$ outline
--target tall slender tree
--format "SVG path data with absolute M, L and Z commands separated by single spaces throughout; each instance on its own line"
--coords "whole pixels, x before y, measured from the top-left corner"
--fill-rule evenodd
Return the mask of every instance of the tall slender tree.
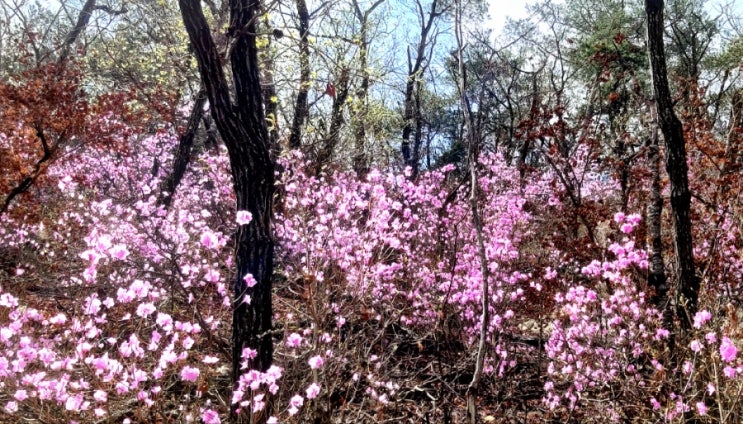
M 437 34 L 433 33 L 434 23 L 437 18 L 445 13 L 448 7 L 442 7 L 438 0 L 433 0 L 430 5 L 430 10 L 426 12 L 420 0 L 416 0 L 416 8 L 421 28 L 420 35 L 414 57 L 408 49 L 408 73 L 405 90 L 402 138 L 402 154 L 405 165 L 411 167 L 413 176 L 417 175 L 420 163 L 420 153 L 422 137 L 422 118 L 420 96 L 422 88 L 422 75 L 428 66 L 433 51 L 429 48 L 435 41 Z M 413 134 L 413 143 L 411 151 L 410 140 Z
M 238 211 L 249 211 L 253 219 L 238 229 L 235 250 L 236 273 L 234 277 L 234 292 L 232 350 L 233 383 L 239 379 L 243 348 L 255 349 L 258 353 L 248 364 L 252 369 L 266 370 L 272 362 L 273 347 L 271 334 L 272 304 L 271 296 L 274 248 L 271 222 L 275 164 L 271 158 L 269 136 L 263 108 L 256 35 L 256 23 L 261 3 L 256 0 L 229 0 L 230 15 L 226 51 L 221 55 L 214 41 L 199 0 L 180 0 L 179 4 L 184 24 L 198 62 L 198 67 L 214 120 L 228 151 Z M 229 62 L 232 81 L 228 81 L 222 66 L 223 60 Z
M 352 0 L 354 10 L 354 14 L 359 23 L 360 27 L 358 36 L 359 58 L 359 64 L 361 75 L 361 81 L 356 96 L 359 103 L 358 110 L 354 124 L 354 143 L 353 167 L 358 175 L 365 174 L 369 166 L 365 151 L 366 137 L 366 122 L 364 122 L 368 114 L 368 94 L 371 81 L 371 76 L 368 67 L 368 52 L 371 42 L 369 39 L 370 26 L 371 24 L 370 20 L 371 14 L 386 0 L 377 0 L 365 10 L 362 10 L 361 6 L 358 0 Z
M 309 41 L 309 27 L 310 15 L 305 0 L 296 0 L 296 4 L 298 16 L 298 27 L 300 35 L 299 51 L 300 73 L 300 81 L 299 88 L 295 103 L 294 114 L 291 129 L 289 144 L 291 148 L 297 148 L 301 147 L 301 143 L 302 127 L 307 119 L 309 112 L 308 94 L 311 83 L 310 79 L 311 75 L 309 59 L 310 46 Z
M 690 212 L 691 196 L 689 188 L 687 159 L 683 127 L 674 110 L 668 82 L 664 44 L 664 0 L 645 0 L 645 9 L 647 17 L 647 27 L 648 49 L 657 116 L 666 147 L 666 168 L 670 182 L 670 199 L 674 225 L 675 258 L 679 275 L 676 290 L 676 302 L 677 314 L 684 328 L 690 328 L 696 308 L 700 283 L 696 275 L 695 270 Z

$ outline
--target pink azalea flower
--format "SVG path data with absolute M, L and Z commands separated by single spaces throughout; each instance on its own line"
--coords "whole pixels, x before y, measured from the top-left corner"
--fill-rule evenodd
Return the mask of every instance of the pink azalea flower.
M 120 260 L 124 260 L 129 254 L 129 252 L 126 246 L 122 244 L 116 244 L 118 245 L 114 245 L 109 251 L 109 254 L 114 258 Z
M 102 390 L 96 390 L 93 396 L 95 400 L 99 402 L 104 403 L 107 401 L 107 392 L 106 392 Z
M 324 363 L 324 361 L 322 357 L 318 355 L 311 358 L 310 358 L 308 362 L 312 370 L 313 369 L 318 369 L 322 367 Z
M 221 420 L 218 413 L 215 411 L 211 409 L 207 409 L 202 412 L 201 417 L 204 423 L 205 424 L 220 424 Z
M 290 400 L 290 404 L 298 408 L 302 406 L 303 406 L 304 398 L 300 395 L 294 395 Z
M 12 414 L 18 411 L 18 406 L 17 402 L 13 401 L 8 401 L 5 407 L 5 409 L 8 413 Z
M 252 215 L 249 211 L 241 210 L 242 211 L 237 211 L 236 216 L 236 220 L 239 226 L 240 225 L 246 225 L 252 221 Z
M 694 321 L 693 326 L 698 329 L 700 329 L 705 323 L 711 319 L 711 314 L 708 310 L 704 310 L 696 313 L 694 317 Z
M 85 407 L 84 398 L 82 394 L 78 394 L 73 396 L 68 397 L 65 403 L 66 410 L 71 411 L 78 411 L 86 409 Z
M 257 351 L 253 349 L 247 347 L 243 349 L 242 354 L 242 358 L 245 359 L 253 359 L 258 356 L 257 355 Z
M 219 358 L 215 357 L 217 356 L 212 356 L 206 355 L 202 360 L 203 363 L 209 364 L 213 364 L 219 362 Z
M 182 380 L 191 382 L 195 382 L 198 378 L 200 374 L 200 370 L 198 368 L 186 366 L 181 370 L 180 376 L 181 375 Z
M 147 317 L 156 311 L 156 308 L 153 303 L 150 302 L 146 303 L 139 304 L 136 312 L 137 316 L 139 316 L 145 318 Z
M 736 371 L 736 369 L 732 367 L 728 366 L 727 366 L 723 369 L 723 373 L 726 377 L 731 379 L 735 377 Z
M 723 337 L 720 347 L 719 351 L 721 356 L 724 362 L 729 362 L 734 361 L 736 357 L 738 352 L 736 347 L 732 341 L 727 337 Z
M 254 287 L 257 283 L 257 282 L 253 276 L 252 274 L 248 273 L 243 278 L 243 279 L 248 287 Z
M 307 399 L 312 399 L 316 398 L 319 393 L 321 389 L 321 387 L 315 383 L 312 383 L 306 390 L 306 395 Z
M 302 336 L 296 333 L 292 333 L 287 337 L 286 342 L 287 347 L 294 348 L 299 347 L 303 339 Z
M 705 403 L 703 402 L 697 402 L 696 404 L 696 408 L 699 415 L 702 416 L 706 415 L 707 413 L 707 407 Z
M 635 213 L 627 216 L 626 217 L 626 221 L 634 225 L 635 225 L 639 224 L 642 220 L 642 218 L 640 214 Z
M 218 246 L 218 238 L 213 232 L 207 231 L 202 233 L 200 241 L 202 245 L 208 249 L 216 249 Z

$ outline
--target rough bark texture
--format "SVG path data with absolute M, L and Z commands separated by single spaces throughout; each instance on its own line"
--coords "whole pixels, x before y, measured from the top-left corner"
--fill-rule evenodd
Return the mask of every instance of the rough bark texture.
M 236 239 L 236 274 L 234 278 L 233 343 L 233 382 L 239 378 L 241 357 L 244 347 L 257 350 L 257 357 L 248 363 L 252 369 L 265 370 L 271 365 L 273 350 L 271 330 L 272 307 L 271 298 L 274 244 L 271 226 L 272 201 L 274 190 L 274 165 L 270 156 L 270 143 L 263 108 L 255 35 L 255 16 L 260 6 L 256 0 L 230 0 L 230 20 L 227 34 L 230 46 L 228 50 L 234 89 L 234 104 L 231 99 L 230 87 L 223 71 L 218 51 L 212 37 L 199 0 L 179 0 L 183 21 L 198 61 L 199 70 L 215 123 L 228 151 L 238 210 L 248 210 L 254 218 L 250 223 L 239 227 Z M 249 288 L 244 280 L 245 274 L 252 274 L 258 284 Z M 250 296 L 250 301 L 246 302 L 246 296 Z
M 645 9 L 647 17 L 648 48 L 658 121 L 666 144 L 666 169 L 670 182 L 670 200 L 674 223 L 674 234 L 676 263 L 679 275 L 676 291 L 676 300 L 677 315 L 685 329 L 691 328 L 692 318 L 696 309 L 700 284 L 695 272 L 691 226 L 690 209 L 691 196 L 688 181 L 688 169 L 683 128 L 673 109 L 673 105 L 668 82 L 664 47 L 663 0 L 645 0 Z
M 300 65 L 300 83 L 295 105 L 291 131 L 289 142 L 291 148 L 296 149 L 301 147 L 302 128 L 309 114 L 308 96 L 311 74 L 309 60 L 309 14 L 305 0 L 296 0 L 296 4 L 299 22 L 300 44 L 299 43 L 300 53 L 299 57 Z
M 202 88 L 197 95 L 189 117 L 188 123 L 185 132 L 181 135 L 176 152 L 172 172 L 162 181 L 160 189 L 160 195 L 157 202 L 166 208 L 170 208 L 172 198 L 184 175 L 190 161 L 195 137 L 204 113 L 204 108 L 206 101 L 206 94 Z
M 665 311 L 667 307 L 668 295 L 668 289 L 667 280 L 662 253 L 662 245 L 661 218 L 663 205 L 663 201 L 660 180 L 660 156 L 657 129 L 654 135 L 650 141 L 648 148 L 648 158 L 650 163 L 652 180 L 651 184 L 650 201 L 647 214 L 648 218 L 648 231 L 651 243 L 651 266 L 648 278 L 648 284 L 653 290 L 652 303 L 662 311 Z

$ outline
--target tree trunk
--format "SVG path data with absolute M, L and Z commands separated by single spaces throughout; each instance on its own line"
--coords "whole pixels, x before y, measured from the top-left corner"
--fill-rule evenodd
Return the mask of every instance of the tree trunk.
M 230 92 L 230 86 L 223 71 L 218 51 L 212 37 L 199 0 L 179 0 L 183 21 L 197 58 L 200 75 L 210 104 L 213 118 L 228 151 L 238 211 L 247 210 L 254 216 L 250 223 L 239 227 L 235 246 L 236 272 L 234 277 L 233 342 L 232 375 L 234 384 L 241 374 L 240 367 L 243 349 L 250 348 L 257 351 L 257 356 L 248 362 L 250 369 L 265 370 L 271 365 L 273 350 L 271 331 L 272 307 L 271 296 L 274 246 L 271 223 L 275 165 L 270 156 L 270 143 L 263 109 L 256 43 L 256 15 L 260 5 L 257 0 L 230 0 L 230 23 L 227 33 L 230 46 L 228 50 L 234 89 L 234 98 Z M 243 278 L 250 273 L 258 283 L 249 288 Z
M 420 97 L 422 85 L 421 83 L 422 75 L 426 68 L 426 49 L 429 42 L 428 37 L 433 25 L 434 19 L 444 13 L 437 10 L 438 0 L 433 0 L 426 20 L 420 0 L 417 5 L 421 26 L 421 31 L 414 63 L 411 59 L 408 52 L 408 72 L 404 102 L 404 109 L 401 151 L 405 165 L 411 167 L 413 179 L 417 176 L 420 164 L 420 155 L 422 119 Z M 415 128 L 415 134 L 413 144 L 413 150 L 410 149 L 410 137 Z
M 340 130 L 344 122 L 343 114 L 343 110 L 347 100 L 349 92 L 349 78 L 347 68 L 342 68 L 336 82 L 337 93 L 333 100 L 330 128 L 317 152 L 315 159 L 315 164 L 316 174 L 319 174 L 323 167 L 331 160 L 333 152 L 340 139 Z
M 478 206 L 478 200 L 479 187 L 477 170 L 478 166 L 478 154 L 479 148 L 476 144 L 479 139 L 477 135 L 479 128 L 475 128 L 473 121 L 471 108 L 466 89 L 467 85 L 463 51 L 465 42 L 462 26 L 462 0 L 457 0 L 455 10 L 455 36 L 457 44 L 458 88 L 464 121 L 465 141 L 468 147 L 468 163 L 470 178 L 470 192 L 469 201 L 471 209 L 473 226 L 476 232 L 476 238 L 481 276 L 481 309 L 479 339 L 473 375 L 466 392 L 467 404 L 467 422 L 474 424 L 478 423 L 477 397 L 479 393 L 487 347 L 488 331 L 490 324 L 490 318 L 489 271 L 485 246 L 483 225 Z
M 732 97 L 730 125 L 725 145 L 725 160 L 722 166 L 722 176 L 739 169 L 743 163 L 743 135 L 740 130 L 743 130 L 743 89 L 736 89 L 733 93 Z
M 300 83 L 295 105 L 292 125 L 289 143 L 292 149 L 297 149 L 301 147 L 301 142 L 302 128 L 309 114 L 308 97 L 311 76 L 309 60 L 309 14 L 305 0 L 296 0 L 297 9 L 299 21 L 300 43 L 300 53 L 299 57 L 300 65 Z
M 359 45 L 359 65 L 362 77 L 361 82 L 356 94 L 357 100 L 359 103 L 358 111 L 355 115 L 354 124 L 354 144 L 353 167 L 358 176 L 362 176 L 367 173 L 369 167 L 365 149 L 366 139 L 366 119 L 368 119 L 368 92 L 370 85 L 370 75 L 368 67 L 368 51 L 370 43 L 368 39 L 369 23 L 369 19 L 374 10 L 386 0 L 377 0 L 365 11 L 361 10 L 358 0 L 353 0 L 355 15 L 360 24 Z
M 204 108 L 206 101 L 206 93 L 202 88 L 197 94 L 188 122 L 185 132 L 181 135 L 176 152 L 172 171 L 161 183 L 158 203 L 164 206 L 166 209 L 170 207 L 172 199 L 181 181 L 190 162 L 195 136 L 204 112 Z
M 679 275 L 675 297 L 677 314 L 684 329 L 691 328 L 692 319 L 696 309 L 700 284 L 695 272 L 690 212 L 691 196 L 688 181 L 688 171 L 683 128 L 673 109 L 673 105 L 668 82 L 664 47 L 663 0 L 645 0 L 645 9 L 647 17 L 648 48 L 657 114 L 660 126 L 666 146 L 666 170 L 669 176 L 671 193 L 670 198 L 674 224 L 675 257 Z
M 261 63 L 260 68 L 262 72 L 262 94 L 266 120 L 269 124 L 267 127 L 272 158 L 277 158 L 280 153 L 279 138 L 278 101 L 278 96 L 274 79 L 273 72 L 274 63 L 271 54 L 271 36 L 268 36 L 266 45 L 258 50 L 258 56 Z M 262 31 L 270 30 L 270 24 L 266 18 L 264 18 L 263 26 L 257 30 Z M 258 10 L 259 13 L 264 14 L 264 10 Z
M 57 63 L 61 64 L 66 61 L 70 53 L 72 47 L 78 38 L 80 34 L 84 31 L 88 24 L 93 11 L 96 5 L 96 0 L 87 0 L 83 6 L 79 14 L 75 25 L 71 31 L 67 35 L 63 44 Z
M 652 180 L 651 184 L 650 201 L 647 214 L 649 236 L 651 241 L 651 265 L 648 280 L 648 284 L 653 290 L 652 303 L 661 311 L 667 311 L 668 289 L 667 281 L 662 253 L 662 245 L 661 218 L 663 205 L 663 201 L 660 180 L 660 159 L 657 129 L 656 129 L 648 147 L 648 158 L 650 163 Z
M 360 176 L 365 174 L 368 167 L 365 154 L 366 134 L 365 127 L 368 114 L 367 96 L 370 83 L 370 77 L 367 62 L 367 52 L 369 43 L 367 39 L 367 16 L 365 15 L 363 20 L 359 43 L 360 47 L 360 57 L 359 61 L 362 75 L 361 83 L 356 93 L 359 106 L 354 121 L 354 144 L 353 167 L 354 171 Z

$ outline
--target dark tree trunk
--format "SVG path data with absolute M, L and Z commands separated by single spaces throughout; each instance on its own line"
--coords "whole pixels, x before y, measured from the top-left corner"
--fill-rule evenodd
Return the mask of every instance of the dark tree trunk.
M 7 195 L 0 209 L 0 216 L 6 213 L 15 197 L 27 191 L 44 171 L 46 165 L 54 160 L 60 145 L 64 144 L 66 140 L 65 136 L 61 135 L 54 143 L 49 143 L 43 130 L 39 127 L 36 127 L 36 134 L 42 146 L 43 151 L 43 155 L 35 164 L 32 171 L 19 182 Z
M 368 105 L 367 100 L 371 77 L 368 68 L 368 51 L 370 43 L 369 39 L 369 19 L 372 12 L 386 0 L 377 0 L 365 11 L 361 10 L 358 0 L 353 0 L 355 15 L 360 24 L 360 29 L 358 45 L 359 45 L 359 67 L 362 75 L 361 82 L 356 94 L 359 104 L 358 111 L 356 114 L 354 122 L 354 143 L 353 168 L 359 176 L 365 175 L 368 171 L 369 167 L 365 149 L 366 139 L 366 121 L 368 118 Z
M 420 158 L 422 119 L 420 97 L 422 75 L 427 66 L 426 49 L 429 43 L 428 37 L 433 26 L 434 19 L 444 13 L 437 10 L 438 0 L 433 0 L 426 19 L 421 3 L 417 2 L 418 11 L 421 24 L 421 31 L 414 63 L 408 50 L 408 72 L 404 102 L 404 109 L 401 151 L 405 165 L 411 167 L 413 179 L 418 175 Z M 410 137 L 415 128 L 412 152 L 410 146 Z
M 365 153 L 366 135 L 366 120 L 368 117 L 367 96 L 370 83 L 370 76 L 367 67 L 367 50 L 369 44 L 367 38 L 367 24 L 365 19 L 362 23 L 362 28 L 360 38 L 360 57 L 359 61 L 362 75 L 362 80 L 356 95 L 360 104 L 354 121 L 354 143 L 353 168 L 358 175 L 364 175 L 368 166 Z
M 70 53 L 72 47 L 80 35 L 87 26 L 93 11 L 96 5 L 96 0 L 87 0 L 83 6 L 79 14 L 75 25 L 71 31 L 67 35 L 63 44 L 57 63 L 62 63 L 66 61 Z
M 722 166 L 723 176 L 729 173 L 734 172 L 739 169 L 743 163 L 743 133 L 740 132 L 743 130 L 743 89 L 736 89 L 732 96 L 730 126 L 726 140 L 725 149 L 725 160 Z
M 172 199 L 184 175 L 190 161 L 195 137 L 204 113 L 204 108 L 206 101 L 206 94 L 203 89 L 198 92 L 190 114 L 187 126 L 185 132 L 181 135 L 175 156 L 172 172 L 162 181 L 160 189 L 160 195 L 157 202 L 166 208 L 170 207 Z
M 683 128 L 673 109 L 673 104 L 668 83 L 664 47 L 663 0 L 645 0 L 645 8 L 647 17 L 648 47 L 657 114 L 660 126 L 666 146 L 666 170 L 669 176 L 671 193 L 670 200 L 674 223 L 675 256 L 679 275 L 676 292 L 676 302 L 677 314 L 681 321 L 683 328 L 687 329 L 691 328 L 692 319 L 696 309 L 700 284 L 695 272 L 690 212 L 691 196 L 688 181 L 688 171 Z
M 343 111 L 349 92 L 349 81 L 348 70 L 344 68 L 341 70 L 336 82 L 336 87 L 337 91 L 333 102 L 331 114 L 331 121 L 329 130 L 316 154 L 315 161 L 316 174 L 318 174 L 324 165 L 330 161 L 332 154 L 340 139 L 340 130 L 344 122 L 343 115 Z
M 299 58 L 300 62 L 300 83 L 295 105 L 294 114 L 290 136 L 289 144 L 292 149 L 296 149 L 301 147 L 301 142 L 302 128 L 309 114 L 308 97 L 311 76 L 309 60 L 309 14 L 305 0 L 296 0 L 297 9 L 299 21 L 300 43 L 300 54 Z
M 213 120 L 210 114 L 206 114 L 202 116 L 202 123 L 203 121 L 205 132 L 206 130 L 205 148 L 209 149 L 213 149 L 217 148 L 218 142 L 218 131 L 213 124 Z
M 415 106 L 415 113 L 414 117 L 415 123 L 415 131 L 413 137 L 413 156 L 412 160 L 415 165 L 412 177 L 416 179 L 420 168 L 421 152 L 423 133 L 423 125 L 422 102 L 421 95 L 422 97 L 423 80 L 419 79 L 416 83 Z
M 663 205 L 663 201 L 660 180 L 660 159 L 657 130 L 656 129 L 648 147 L 648 158 L 650 163 L 652 180 L 651 184 L 650 201 L 647 214 L 648 226 L 648 231 L 651 243 L 651 265 L 648 280 L 649 287 L 653 290 L 652 302 L 660 311 L 667 311 L 668 289 L 667 281 L 662 253 L 662 245 L 661 218 Z
M 97 5 L 95 0 L 86 0 L 79 14 L 76 22 L 73 28 L 66 36 L 61 48 L 57 63 L 60 64 L 64 63 L 68 58 L 75 43 L 86 28 L 94 10 L 102 10 L 111 15 L 119 15 L 127 12 L 126 8 L 116 10 L 104 5 Z
M 527 134 L 518 150 L 517 167 L 520 177 L 520 190 L 523 191 L 526 185 L 526 173 L 527 169 L 526 164 L 526 160 L 531 148 L 531 137 Z M 530 111 L 529 119 L 536 123 L 540 113 L 540 100 L 537 82 L 537 76 L 535 73 L 532 78 L 532 87 Z
M 251 369 L 265 370 L 271 365 L 273 350 L 271 331 L 272 306 L 271 297 L 274 246 L 271 223 L 275 165 L 270 157 L 270 143 L 263 109 L 256 43 L 256 14 L 260 6 L 257 0 L 230 0 L 230 22 L 227 34 L 230 47 L 229 56 L 235 93 L 232 103 L 230 92 L 230 86 L 223 71 L 218 51 L 212 37 L 199 0 L 179 0 L 183 21 L 198 61 L 199 70 L 210 105 L 213 118 L 228 151 L 238 210 L 248 210 L 252 215 L 254 220 L 238 229 L 235 251 L 236 259 L 236 274 L 234 278 L 233 343 L 232 373 L 233 383 L 239 378 L 242 351 L 245 347 L 257 350 L 257 357 L 248 363 Z M 249 288 L 244 280 L 245 274 L 252 274 L 258 284 Z

